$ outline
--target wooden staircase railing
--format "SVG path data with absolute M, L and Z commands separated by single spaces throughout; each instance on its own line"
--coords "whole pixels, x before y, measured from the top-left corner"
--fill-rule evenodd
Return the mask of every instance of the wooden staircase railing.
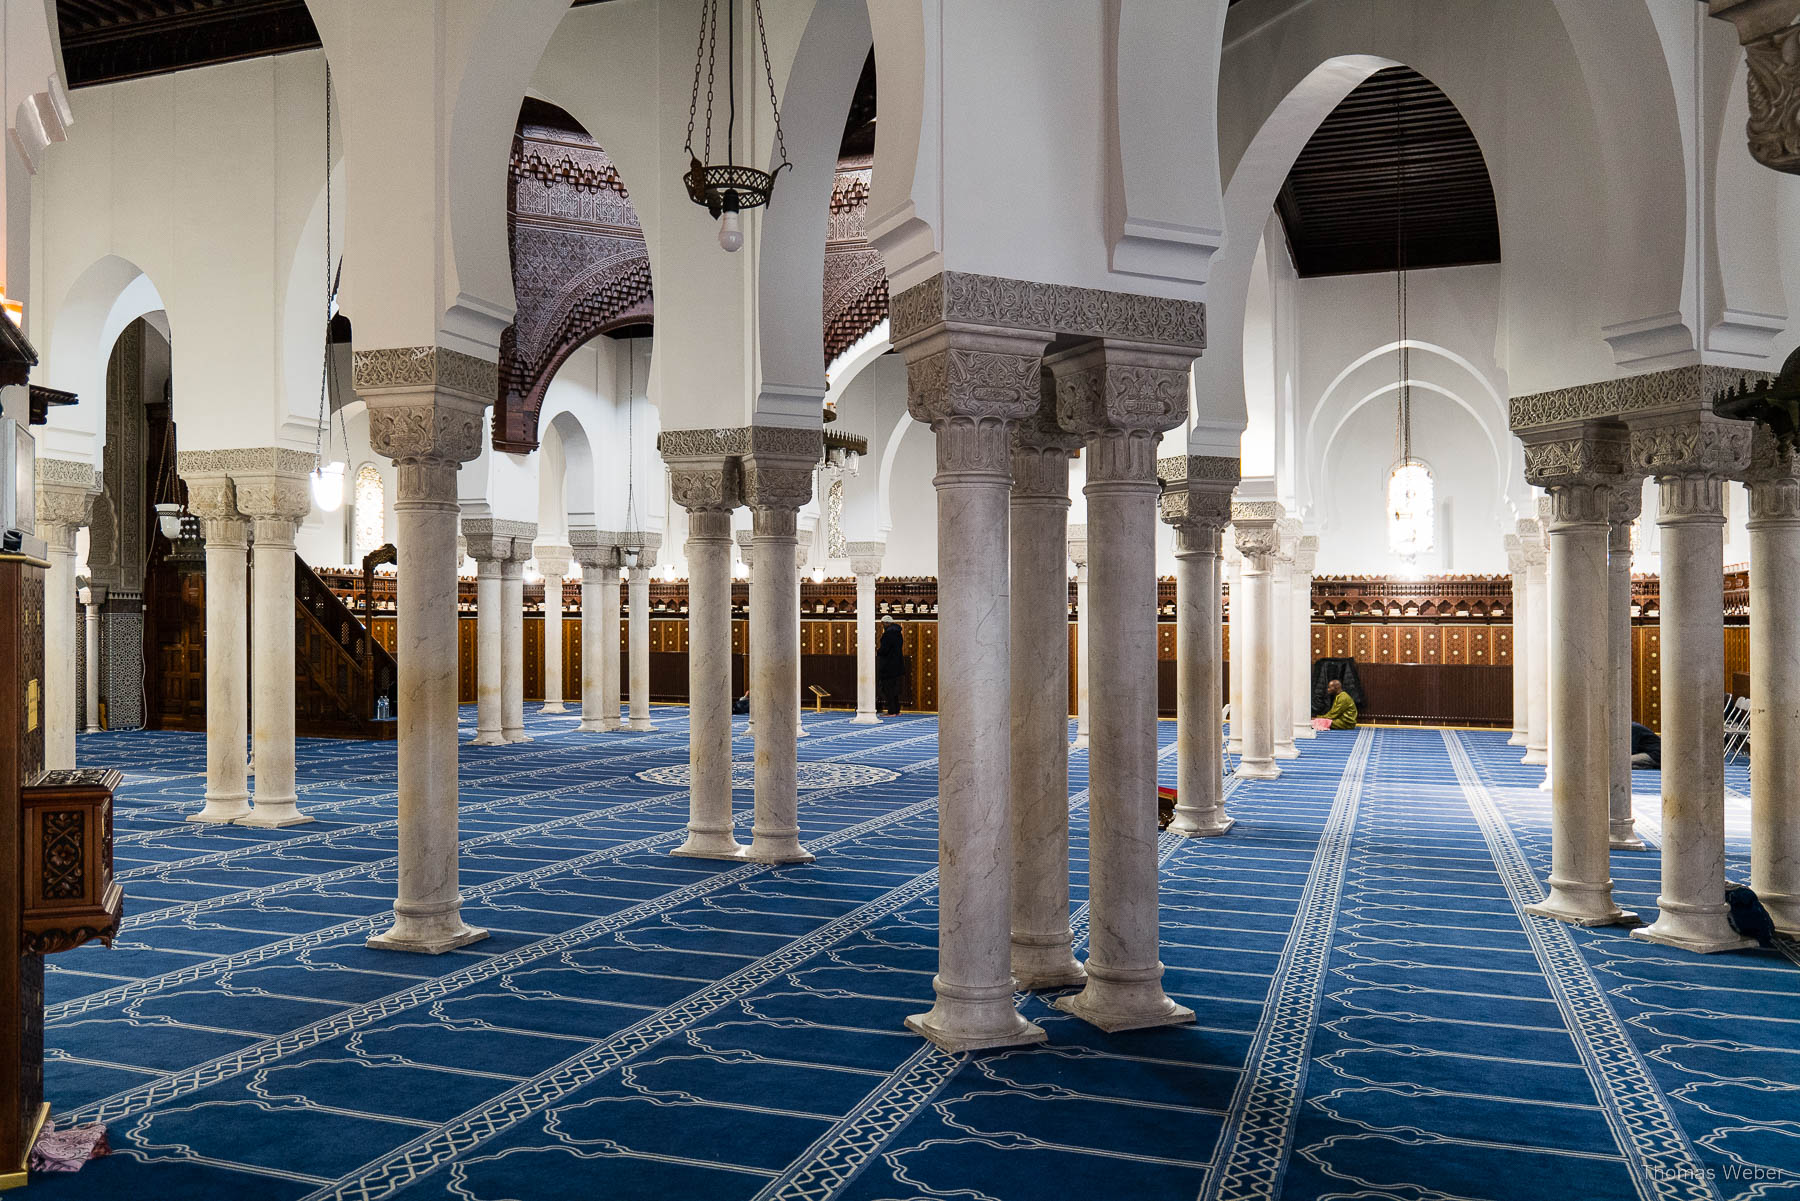
M 374 640 L 368 629 L 297 554 L 295 558 L 296 638 L 296 728 L 300 735 L 389 739 L 397 737 L 397 670 L 394 658 Z M 385 698 L 386 716 L 377 718 L 378 705 Z

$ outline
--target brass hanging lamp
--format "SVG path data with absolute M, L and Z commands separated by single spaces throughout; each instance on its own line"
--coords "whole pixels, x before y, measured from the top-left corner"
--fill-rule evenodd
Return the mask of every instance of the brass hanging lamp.
M 737 0 L 724 0 L 727 34 L 727 118 L 724 141 L 725 163 L 711 163 L 714 79 L 720 0 L 703 0 L 686 146 L 691 166 L 683 178 L 689 197 L 720 221 L 719 244 L 729 253 L 742 247 L 741 211 L 769 204 L 779 171 L 791 167 L 786 151 L 760 0 L 750 0 L 757 33 L 774 122 L 775 144 L 781 160 L 772 173 L 735 163 L 736 103 L 736 47 L 735 16 Z M 703 76 L 706 90 L 706 107 L 700 152 L 695 153 L 694 138 L 699 119 L 700 88 Z

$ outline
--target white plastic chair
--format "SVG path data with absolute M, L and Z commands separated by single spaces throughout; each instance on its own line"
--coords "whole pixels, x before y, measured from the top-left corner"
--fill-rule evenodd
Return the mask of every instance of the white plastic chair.
M 1750 729 L 1750 706 L 1747 698 L 1738 697 L 1733 699 L 1727 711 L 1724 728 L 1725 740 L 1725 763 L 1731 763 L 1741 750 L 1747 755 Z

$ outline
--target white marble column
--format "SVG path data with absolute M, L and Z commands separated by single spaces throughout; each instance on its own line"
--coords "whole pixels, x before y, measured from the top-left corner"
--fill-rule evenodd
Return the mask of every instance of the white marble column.
M 598 613 L 600 642 L 599 675 L 603 704 L 600 730 L 610 732 L 627 729 L 626 702 L 622 678 L 626 651 L 621 620 L 621 576 L 623 570 L 616 553 L 614 563 L 604 571 Z
M 248 664 L 247 563 L 248 523 L 237 508 L 235 489 L 227 476 L 190 474 L 193 452 L 183 452 L 180 459 L 187 482 L 189 511 L 200 518 L 206 545 L 206 562 L 207 778 L 204 808 L 186 819 L 192 822 L 219 824 L 239 821 L 251 814 L 246 763 L 248 740 Z
M 1515 659 L 1522 649 L 1526 657 L 1527 679 L 1527 748 L 1520 762 L 1530 765 L 1548 766 L 1549 715 L 1548 710 L 1548 649 L 1545 634 L 1547 627 L 1547 551 L 1537 519 L 1526 519 L 1519 522 L 1520 549 L 1526 565 L 1526 603 L 1520 611 L 1524 626 L 1522 638 L 1519 623 L 1515 621 Z
M 851 724 L 878 724 L 880 719 L 876 712 L 876 655 L 880 634 L 877 622 L 877 605 L 876 585 L 885 551 L 885 542 L 851 542 L 848 546 L 857 587 L 856 624 L 858 676 L 857 683 L 857 712 Z M 1066 718 L 1065 714 L 1059 744 L 1066 735 Z M 1066 667 L 1066 646 L 1063 659 Z M 1062 617 L 1066 624 L 1066 611 Z
M 1278 525 L 1279 545 L 1271 572 L 1271 670 L 1270 685 L 1271 723 L 1273 734 L 1272 755 L 1274 759 L 1289 760 L 1299 757 L 1292 722 L 1294 665 L 1298 657 L 1293 641 L 1293 556 L 1298 547 L 1300 522 L 1285 517 Z
M 101 614 L 105 598 L 105 589 L 93 586 L 88 591 L 88 601 L 85 607 L 86 636 L 85 705 L 86 724 L 85 733 L 101 733 L 101 663 L 102 651 Z
M 640 532 L 626 535 L 639 549 L 637 565 L 630 568 L 627 588 L 629 607 L 629 687 L 628 700 L 629 729 L 640 732 L 651 732 L 656 728 L 650 717 L 650 607 L 649 598 L 650 576 L 660 548 L 661 534 L 649 532 Z
M 933 1007 L 906 1019 L 906 1026 L 950 1052 L 1042 1042 L 1046 1032 L 1017 1012 L 1011 969 L 1011 807 L 1010 552 L 1011 426 L 1036 412 L 1041 402 L 1039 362 L 1050 333 L 971 327 L 952 318 L 958 304 L 984 304 L 985 284 L 977 278 L 972 296 L 948 287 L 956 277 L 938 277 L 896 297 L 893 339 L 907 359 L 911 417 L 930 426 L 935 437 L 939 587 L 939 936 Z
M 1189 837 L 1227 834 L 1235 820 L 1224 812 L 1222 778 L 1219 539 L 1230 518 L 1231 494 L 1238 481 L 1239 464 L 1236 458 L 1188 456 L 1164 461 L 1163 519 L 1175 527 L 1177 538 L 1177 751 L 1178 761 L 1177 802 L 1169 831 Z
M 1161 434 L 1185 422 L 1189 374 L 1196 351 L 1164 353 L 1104 342 L 1048 357 L 1044 365 L 1055 374 L 1060 422 L 1084 435 L 1091 602 L 1091 700 L 1089 884 L 1090 930 L 1085 986 L 1079 994 L 1060 996 L 1052 1005 L 1108 1032 L 1194 1022 L 1194 1011 L 1171 1000 L 1161 987 L 1157 831 L 1157 584 L 1155 560 L 1159 487 L 1155 456 Z
M 1072 747 L 1078 749 L 1089 747 L 1091 710 L 1089 684 L 1088 636 L 1089 632 L 1089 587 L 1087 525 L 1082 524 L 1068 526 L 1068 557 L 1076 565 L 1077 685 L 1077 728 Z
M 275 470 L 234 476 L 239 510 L 254 519 L 252 562 L 252 749 L 256 769 L 252 812 L 238 824 L 277 829 L 310 822 L 314 819 L 300 810 L 296 790 L 295 601 L 296 529 L 311 508 L 308 480 L 297 468 L 311 469 L 313 455 L 268 447 L 253 454 L 269 456 Z
M 1507 745 L 1525 747 L 1528 742 L 1529 710 L 1529 661 L 1528 646 L 1529 630 L 1526 612 L 1528 605 L 1528 567 L 1520 537 L 1516 532 L 1503 535 L 1503 542 L 1511 578 L 1511 600 L 1509 606 L 1513 729 Z
M 1012 864 L 1011 971 L 1018 989 L 1041 990 L 1077 987 L 1085 982 L 1085 972 L 1073 956 L 1070 905 L 1068 741 L 1067 530 L 1070 455 L 1082 442 L 1056 426 L 1054 393 L 1049 394 L 1037 413 L 1020 424 L 1014 436 L 1010 511 L 1011 739 L 1010 763 Z
M 581 721 L 577 729 L 586 732 L 603 732 L 617 728 L 618 706 L 616 692 L 610 698 L 605 690 L 605 625 L 601 615 L 606 596 L 611 595 L 616 610 L 618 589 L 616 553 L 610 534 L 590 529 L 577 529 L 570 532 L 572 554 L 582 570 L 581 609 Z
M 1246 779 L 1273 779 L 1282 773 L 1274 761 L 1273 712 L 1270 686 L 1274 638 L 1271 575 L 1279 540 L 1275 524 L 1279 517 L 1279 503 L 1238 501 L 1233 508 L 1233 523 L 1241 564 L 1241 598 L 1233 597 L 1234 644 L 1241 633 L 1241 644 L 1234 645 L 1233 678 L 1241 677 L 1243 747 L 1237 773 Z M 1234 733 L 1239 710 L 1234 706 Z
M 503 729 L 505 592 L 503 581 L 503 565 L 511 556 L 511 536 L 493 533 L 493 522 L 487 519 L 464 519 L 462 523 L 464 540 L 469 557 L 475 561 L 477 569 L 477 634 L 476 639 L 477 723 L 473 745 L 498 745 L 507 742 Z
M 1800 596 L 1800 475 L 1793 454 L 1779 450 L 1765 429 L 1757 429 L 1750 475 L 1750 600 L 1751 885 L 1781 933 L 1800 938 L 1800 692 L 1795 689 L 1800 677 Z
M 1631 728 L 1632 724 L 1632 590 L 1631 531 L 1643 503 L 1641 481 L 1633 477 L 1612 492 L 1609 515 L 1607 624 L 1612 705 L 1608 750 L 1610 769 L 1609 837 L 1611 849 L 1639 851 L 1648 849 L 1636 832 L 1632 800 Z
M 1224 565 L 1229 602 L 1228 621 L 1221 629 L 1221 644 L 1227 649 L 1229 680 L 1228 699 L 1230 718 L 1227 734 L 1226 753 L 1242 757 L 1244 731 L 1247 723 L 1244 706 L 1243 681 L 1247 671 L 1248 657 L 1245 623 L 1241 608 L 1244 590 L 1242 580 L 1242 557 L 1237 550 L 1235 530 L 1228 529 L 1222 536 L 1221 560 Z
M 76 624 L 78 619 L 75 542 L 78 530 L 88 522 L 98 490 L 97 475 L 90 464 L 68 460 L 40 459 L 35 462 L 38 478 L 36 493 L 36 534 L 46 542 L 49 567 L 45 578 L 43 698 L 44 766 L 49 769 L 68 769 L 76 766 L 76 738 L 77 694 L 84 684 L 77 679 Z
M 501 601 L 502 605 L 501 652 L 502 671 L 501 710 L 502 736 L 506 743 L 527 742 L 533 740 L 524 730 L 524 565 L 531 552 L 531 535 L 515 536 L 512 541 L 512 554 L 501 564 Z
M 813 468 L 819 457 L 820 431 L 756 427 L 752 429 L 752 454 L 743 462 L 743 497 L 753 514 L 755 545 L 750 604 L 751 638 L 751 706 L 755 719 L 754 785 L 755 805 L 752 841 L 744 857 L 771 863 L 811 862 L 813 856 L 799 842 L 797 788 L 797 698 L 794 694 L 798 670 L 797 513 L 811 496 Z
M 476 456 L 486 433 L 485 404 L 495 389 L 494 366 L 438 348 L 425 368 L 443 382 L 426 388 L 389 381 L 418 372 L 419 347 L 400 351 L 358 351 L 355 389 L 369 404 L 372 448 L 396 462 L 398 731 L 398 883 L 393 926 L 368 940 L 370 948 L 436 954 L 482 940 L 487 932 L 463 921 L 459 881 L 457 615 L 457 465 Z M 405 372 L 393 368 L 388 360 L 398 355 L 407 365 Z
M 802 600 L 802 593 L 811 542 L 810 533 L 803 539 L 797 534 L 796 547 L 794 593 L 795 637 L 795 679 L 794 696 L 796 737 L 809 736 L 802 719 L 807 695 L 804 679 L 804 608 Z
M 1527 911 L 1580 926 L 1634 924 L 1637 918 L 1614 902 L 1609 853 L 1612 699 L 1610 620 L 1607 606 L 1609 514 L 1614 489 L 1624 479 L 1630 441 L 1623 425 L 1595 424 L 1549 436 L 1526 438 L 1526 479 L 1549 490 L 1552 509 L 1549 531 L 1551 653 L 1559 667 L 1550 687 L 1550 723 L 1559 752 L 1552 792 L 1552 857 L 1546 899 Z
M 741 495 L 738 460 L 721 453 L 683 453 L 706 446 L 708 431 L 672 431 L 663 433 L 662 448 L 669 465 L 672 497 L 689 514 L 686 553 L 689 576 L 688 626 L 690 783 L 690 804 L 686 841 L 671 853 L 682 858 L 740 859 L 745 848 L 735 840 L 732 806 L 732 657 L 731 653 L 732 515 Z
M 744 564 L 752 589 L 754 586 L 755 529 L 734 531 L 739 560 Z M 747 715 L 743 733 L 745 737 L 754 739 L 755 723 L 753 679 L 747 666 L 745 689 L 752 703 L 751 710 Z M 754 621 L 747 621 L 746 636 L 754 634 Z
M 540 546 L 533 551 L 543 578 L 544 598 L 542 609 L 543 617 L 544 701 L 539 713 L 558 714 L 565 712 L 563 674 L 564 582 L 571 563 L 567 547 Z
M 1639 467 L 1658 479 L 1661 556 L 1660 639 L 1662 694 L 1673 702 L 1662 707 L 1662 800 L 1661 881 L 1657 920 L 1632 936 L 1704 954 L 1754 945 L 1732 929 L 1725 900 L 1723 737 L 1723 493 L 1726 477 L 1741 475 L 1749 457 L 1749 425 L 1716 419 L 1709 411 L 1665 420 L 1647 419 L 1633 426 L 1633 448 Z
M 1312 678 L 1313 656 L 1312 621 L 1312 585 L 1318 545 L 1318 536 L 1306 535 L 1299 539 L 1295 550 L 1290 589 L 1293 616 L 1292 669 L 1293 691 L 1290 698 L 1294 739 L 1313 739 L 1318 735 L 1312 724 Z

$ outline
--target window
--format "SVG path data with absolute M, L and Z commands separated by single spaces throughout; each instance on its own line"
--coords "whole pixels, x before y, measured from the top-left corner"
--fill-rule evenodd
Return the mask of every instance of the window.
M 1390 474 L 1387 499 L 1389 547 L 1392 553 L 1410 561 L 1434 549 L 1434 494 L 1433 477 L 1428 467 L 1415 459 L 1397 465 Z
M 385 492 L 383 480 L 377 468 L 372 464 L 364 464 L 358 471 L 355 479 L 353 499 L 353 511 L 352 566 L 360 566 L 364 557 L 385 543 Z

